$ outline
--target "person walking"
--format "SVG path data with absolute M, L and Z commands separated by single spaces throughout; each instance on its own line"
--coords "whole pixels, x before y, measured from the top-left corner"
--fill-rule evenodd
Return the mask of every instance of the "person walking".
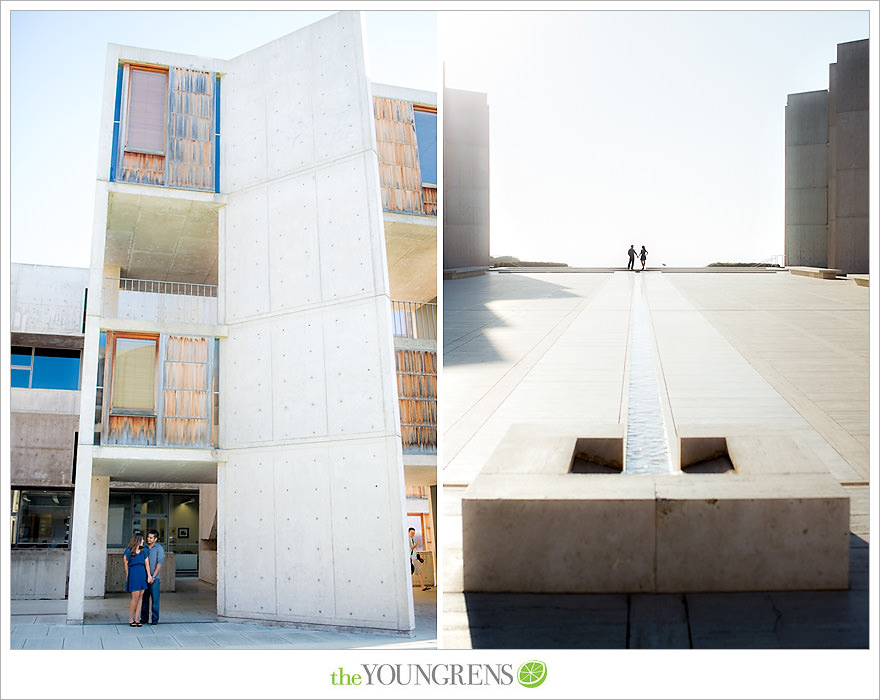
M 634 270 L 634 262 L 637 255 L 636 251 L 633 244 L 628 251 L 628 261 L 627 270 Z
M 150 573 L 148 555 L 144 547 L 144 537 L 139 533 L 133 533 L 128 546 L 123 553 L 126 582 L 125 591 L 131 593 L 131 600 L 129 606 L 129 626 L 141 628 L 142 624 L 137 618 L 140 609 L 141 601 L 149 579 L 152 578 Z
M 158 541 L 159 532 L 155 529 L 147 529 L 146 542 L 150 570 L 152 574 L 147 578 L 147 587 L 143 595 L 140 611 L 140 623 L 156 625 L 159 623 L 160 611 L 160 571 L 164 564 L 165 556 L 164 548 Z M 152 612 L 152 619 L 150 622 L 150 612 Z
M 648 255 L 648 251 L 646 249 L 644 245 L 643 245 L 639 254 L 639 258 L 641 262 L 641 269 L 643 270 L 645 269 L 646 261 Z
M 408 532 L 409 534 L 410 546 L 411 574 L 415 574 L 417 576 L 423 591 L 430 590 L 431 586 L 426 586 L 424 583 L 421 571 L 421 564 L 422 562 L 416 549 L 416 547 L 421 543 L 421 538 L 415 538 L 415 528 L 409 528 Z

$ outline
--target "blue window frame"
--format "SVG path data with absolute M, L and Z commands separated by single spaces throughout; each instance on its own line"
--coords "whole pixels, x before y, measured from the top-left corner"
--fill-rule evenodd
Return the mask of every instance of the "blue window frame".
M 39 389 L 79 390 L 80 350 L 52 348 L 38 348 L 15 346 L 11 348 L 11 387 Z
M 415 124 L 422 183 L 437 185 L 437 114 L 433 111 L 424 111 L 415 106 L 414 111 Z

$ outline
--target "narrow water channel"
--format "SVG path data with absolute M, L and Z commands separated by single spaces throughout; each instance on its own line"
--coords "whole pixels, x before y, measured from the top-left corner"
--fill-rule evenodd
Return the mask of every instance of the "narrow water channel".
M 642 273 L 635 273 L 633 283 L 630 342 L 630 367 L 624 473 L 631 474 L 653 474 L 673 472 L 664 412 L 661 407 L 661 388 L 658 378 L 656 353 L 652 325 L 645 298 Z

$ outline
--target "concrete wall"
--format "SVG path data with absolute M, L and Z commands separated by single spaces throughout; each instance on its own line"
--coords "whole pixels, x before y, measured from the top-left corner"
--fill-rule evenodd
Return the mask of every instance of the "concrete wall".
M 868 88 L 869 60 L 868 40 L 838 44 L 837 63 L 830 66 L 829 131 L 829 230 L 828 267 L 841 269 L 846 273 L 869 273 L 869 92 Z
M 10 483 L 17 487 L 72 487 L 74 441 L 79 422 L 79 412 L 80 391 L 73 391 L 11 388 L 9 392 L 10 406 Z
M 88 285 L 89 269 L 79 268 L 12 263 L 10 267 L 10 329 L 12 333 L 30 333 L 81 336 L 85 301 L 85 290 Z
M 489 108 L 485 94 L 444 88 L 443 118 L 443 270 L 488 266 L 490 249 L 489 168 Z
M 10 552 L 9 569 L 10 595 L 13 600 L 63 599 L 66 595 L 70 550 L 62 549 L 48 549 L 46 550 L 14 550 Z
M 220 229 L 220 306 L 230 333 L 221 345 L 221 444 L 229 459 L 218 472 L 217 598 L 219 615 L 407 631 L 414 627 L 411 590 L 405 566 L 404 493 L 390 309 L 371 98 L 364 63 L 360 14 L 341 13 L 230 61 L 223 86 L 221 188 L 229 199 Z
M 828 178 L 828 91 L 789 94 L 785 112 L 785 252 L 787 265 L 793 266 L 828 267 L 827 214 Z

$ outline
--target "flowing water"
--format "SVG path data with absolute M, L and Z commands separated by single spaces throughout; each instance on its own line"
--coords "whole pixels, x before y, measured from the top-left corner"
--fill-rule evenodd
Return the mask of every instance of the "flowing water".
M 673 473 L 664 413 L 661 407 L 661 390 L 658 378 L 656 354 L 651 321 L 644 295 L 642 273 L 637 273 L 634 280 L 631 323 L 630 372 L 624 473 L 635 474 Z

